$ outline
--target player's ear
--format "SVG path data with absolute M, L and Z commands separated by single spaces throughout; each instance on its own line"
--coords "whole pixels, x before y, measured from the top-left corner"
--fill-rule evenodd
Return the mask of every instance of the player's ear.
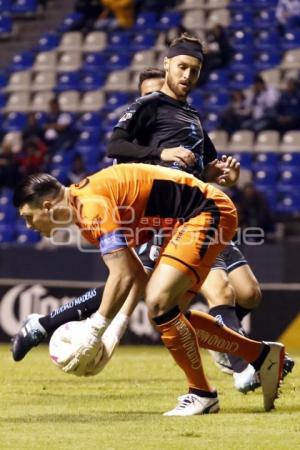
M 168 72 L 169 70 L 170 59 L 166 57 L 164 59 L 163 65 L 164 63 L 164 68 L 165 72 Z
M 49 211 L 53 206 L 53 202 L 50 201 L 50 200 L 47 200 L 43 201 L 42 205 L 43 209 L 47 209 Z

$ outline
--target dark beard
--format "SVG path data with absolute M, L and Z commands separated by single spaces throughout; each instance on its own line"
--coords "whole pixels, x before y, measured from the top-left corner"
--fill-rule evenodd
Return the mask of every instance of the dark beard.
M 190 92 L 192 89 L 192 87 L 190 87 L 188 91 L 183 95 L 179 92 L 177 87 L 176 85 L 171 78 L 169 74 L 168 74 L 166 79 L 168 87 L 171 89 L 174 94 L 185 101 L 185 100 L 187 96 Z

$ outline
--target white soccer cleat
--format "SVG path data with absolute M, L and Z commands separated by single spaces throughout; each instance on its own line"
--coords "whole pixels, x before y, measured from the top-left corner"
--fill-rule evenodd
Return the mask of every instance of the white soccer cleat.
M 279 343 L 271 342 L 263 342 L 270 347 L 270 350 L 262 364 L 258 373 L 260 380 L 262 388 L 264 400 L 264 407 L 265 411 L 269 411 L 273 409 L 275 400 L 278 395 L 278 389 L 282 375 L 284 361 L 285 351 L 284 345 Z
M 219 352 L 212 350 L 209 349 L 208 351 L 211 355 L 217 367 L 224 373 L 231 375 L 233 374 L 233 370 L 227 354 L 225 353 Z
M 247 364 L 249 365 L 243 371 L 239 373 L 235 372 L 233 373 L 234 383 L 235 388 L 240 392 L 244 393 L 245 394 L 250 391 L 253 391 L 260 386 L 260 381 L 259 377 L 254 368 L 251 364 Z
M 212 413 L 216 413 L 220 410 L 218 397 L 213 398 L 209 397 L 201 397 L 192 393 L 188 393 L 188 394 L 178 397 L 178 405 L 173 409 L 163 414 L 165 416 L 188 416 L 206 414 Z

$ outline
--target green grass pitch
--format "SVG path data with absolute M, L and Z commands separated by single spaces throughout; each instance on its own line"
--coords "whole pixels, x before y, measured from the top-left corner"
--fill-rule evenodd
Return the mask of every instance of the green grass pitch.
M 78 378 L 62 373 L 51 363 L 45 346 L 33 350 L 22 362 L 14 363 L 6 345 L 1 345 L 0 350 L 1 359 L 0 378 L 1 395 L 0 400 L 0 448 L 4 450 L 171 450 L 278 450 L 282 449 L 295 450 L 300 448 L 300 355 L 295 355 L 297 364 L 281 388 L 282 393 L 277 402 L 277 410 L 270 413 L 263 413 L 261 390 L 243 396 L 232 388 L 232 378 L 219 372 L 207 353 L 203 353 L 203 361 L 210 379 L 218 389 L 221 406 L 220 414 L 182 418 L 170 418 L 161 416 L 163 412 L 175 406 L 177 396 L 186 392 L 184 377 L 164 348 L 158 347 L 120 347 L 104 372 L 93 378 Z

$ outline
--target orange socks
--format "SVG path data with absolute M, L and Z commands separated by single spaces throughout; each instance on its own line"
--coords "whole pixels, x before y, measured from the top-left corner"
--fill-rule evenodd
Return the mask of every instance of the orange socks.
M 195 331 L 182 312 L 176 307 L 160 316 L 153 319 L 165 345 L 177 363 L 186 374 L 190 388 L 192 388 L 203 391 L 213 391 L 213 388 L 209 384 L 205 375 L 203 369 L 196 336 Z
M 213 317 L 205 313 L 195 310 L 191 310 L 186 313 L 187 318 L 194 329 L 197 337 L 199 346 L 205 348 L 211 349 L 220 352 L 234 354 L 251 363 L 259 357 L 263 348 L 263 344 L 245 337 L 220 323 Z

